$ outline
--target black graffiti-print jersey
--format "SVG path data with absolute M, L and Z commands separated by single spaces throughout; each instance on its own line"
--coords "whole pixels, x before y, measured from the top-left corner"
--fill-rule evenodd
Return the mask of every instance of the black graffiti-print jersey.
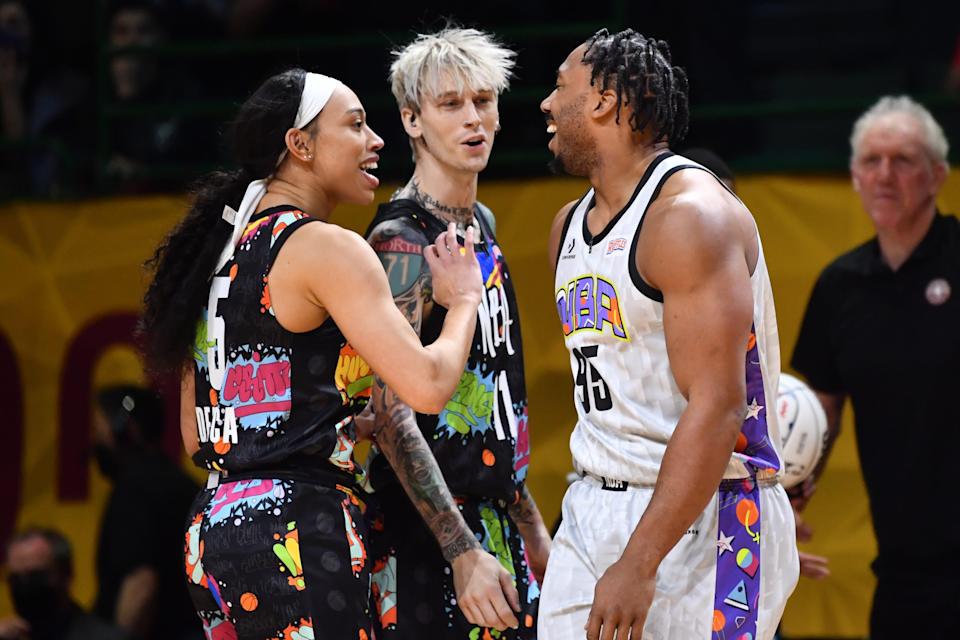
M 359 469 L 352 458 L 355 436 L 354 414 L 368 402 L 373 372 L 349 345 L 331 317 L 314 331 L 293 333 L 281 327 L 272 310 L 269 287 L 270 268 L 284 243 L 302 225 L 321 222 L 290 206 L 277 206 L 254 215 L 246 228 L 232 258 L 212 278 L 208 302 L 198 325 L 194 349 L 197 433 L 200 447 L 193 459 L 198 466 L 230 475 L 282 470 L 294 471 L 313 479 L 326 474 L 329 481 L 353 484 Z
M 529 458 L 529 441 L 527 429 L 527 406 L 519 315 L 512 281 L 503 255 L 484 214 L 478 213 L 479 240 L 475 248 L 485 286 L 470 354 L 463 374 L 453 395 L 439 415 L 417 414 L 418 424 L 432 450 L 451 492 L 455 495 L 498 499 L 513 502 L 525 480 Z M 380 206 L 367 234 L 384 222 L 396 220 L 404 224 L 428 245 L 445 229 L 445 224 L 410 199 L 398 199 Z M 435 304 L 430 315 L 424 318 L 421 330 L 422 344 L 430 344 L 439 337 L 447 310 Z M 369 466 L 371 483 L 376 490 L 397 480 L 384 456 L 376 456 Z M 385 250 L 375 247 L 383 257 Z

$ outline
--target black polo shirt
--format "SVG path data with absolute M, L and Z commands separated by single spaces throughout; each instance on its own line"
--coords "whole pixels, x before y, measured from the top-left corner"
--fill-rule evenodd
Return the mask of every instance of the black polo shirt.
M 929 231 L 905 263 L 895 273 L 883 262 L 876 238 L 839 257 L 822 271 L 811 295 L 791 363 L 817 391 L 850 395 L 854 411 L 857 445 L 879 547 L 876 571 L 929 570 L 928 562 L 960 569 L 960 512 L 957 505 L 958 471 L 960 467 L 960 238 L 960 222 L 954 217 L 937 214 Z

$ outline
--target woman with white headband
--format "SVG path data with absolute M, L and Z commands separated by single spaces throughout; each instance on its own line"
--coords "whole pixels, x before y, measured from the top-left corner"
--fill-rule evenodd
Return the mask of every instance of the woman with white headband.
M 482 286 L 470 234 L 463 252 L 450 229 L 424 252 L 433 272 L 434 298 L 450 310 L 440 337 L 426 348 L 393 303 L 385 273 L 374 252 L 360 236 L 325 221 L 339 202 L 371 204 L 378 181 L 373 175 L 383 141 L 368 127 L 360 100 L 348 87 L 329 77 L 294 69 L 269 78 L 242 106 L 232 128 L 238 172 L 212 174 L 199 183 L 189 213 L 161 244 L 151 262 L 156 274 L 146 294 L 142 327 L 148 364 L 154 374 L 175 374 L 181 378 L 181 430 L 186 450 L 211 476 L 189 515 L 185 540 L 186 579 L 208 638 L 366 639 L 369 633 L 369 578 L 361 469 L 354 461 L 355 415 L 370 397 L 374 369 L 412 408 L 437 413 L 452 394 L 468 355 Z M 480 579 L 490 574 L 480 558 L 469 563 Z

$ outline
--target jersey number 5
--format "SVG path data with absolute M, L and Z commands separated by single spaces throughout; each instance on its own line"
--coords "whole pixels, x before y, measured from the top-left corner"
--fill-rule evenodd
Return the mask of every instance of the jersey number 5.
M 210 383 L 214 390 L 221 391 L 226 367 L 225 358 L 226 354 L 225 341 L 225 323 L 223 318 L 217 314 L 218 301 L 227 297 L 231 281 L 229 277 L 214 277 L 212 281 L 208 303 L 207 340 L 209 345 L 207 354 Z
M 593 406 L 598 412 L 612 409 L 612 400 L 607 383 L 603 379 L 599 372 L 589 361 L 592 358 L 596 357 L 598 352 L 598 345 L 592 345 L 573 349 L 573 353 L 577 360 L 578 368 L 575 383 L 580 389 L 580 403 L 588 414 L 591 410 L 591 395 L 593 399 Z

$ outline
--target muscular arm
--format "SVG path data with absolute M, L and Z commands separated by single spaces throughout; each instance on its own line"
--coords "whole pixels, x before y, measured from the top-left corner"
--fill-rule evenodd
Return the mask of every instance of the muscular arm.
M 749 214 L 731 204 L 709 210 L 694 203 L 679 202 L 650 227 L 643 273 L 664 295 L 664 325 L 671 368 L 679 388 L 688 401 L 666 449 L 651 502 L 637 526 L 624 554 L 643 576 L 654 576 L 660 562 L 714 496 L 728 463 L 746 413 L 745 351 L 752 325 L 753 303 L 747 253 L 752 249 L 741 219 Z
M 437 540 L 445 559 L 450 562 L 468 549 L 479 548 L 479 544 L 463 520 L 446 485 L 440 469 L 417 424 L 415 412 L 377 376 L 371 400 L 374 408 L 377 447 L 386 457 L 411 500 Z M 398 308 L 419 335 L 424 314 L 431 297 L 431 280 L 429 270 L 421 267 L 417 252 L 425 245 L 425 240 L 418 234 L 411 232 L 397 221 L 388 221 L 374 230 L 369 240 L 383 263 Z
M 438 413 L 452 394 L 463 370 L 472 340 L 481 287 L 479 266 L 471 250 L 455 256 L 446 245 L 441 253 L 434 248 L 423 258 L 432 262 L 442 275 L 433 284 L 448 302 L 448 310 L 440 336 L 429 345 L 424 346 L 394 303 L 384 271 L 373 250 L 359 235 L 332 225 L 308 224 L 291 234 L 279 253 L 270 274 L 271 297 L 278 320 L 288 330 L 303 331 L 318 327 L 328 316 L 333 318 L 351 344 L 371 367 L 413 407 L 420 411 Z M 445 234 L 440 238 L 445 242 L 454 242 Z
M 611 640 L 615 629 L 618 637 L 640 637 L 656 590 L 656 576 L 660 563 L 714 497 L 732 453 L 746 414 L 746 350 L 753 321 L 751 270 L 759 252 L 754 223 L 745 207 L 700 172 L 681 172 L 667 180 L 660 198 L 648 212 L 634 258 L 642 278 L 664 294 L 663 323 L 670 367 L 678 388 L 688 402 L 667 445 L 650 502 L 633 532 L 620 559 L 608 568 L 597 584 L 587 626 L 588 640 Z

